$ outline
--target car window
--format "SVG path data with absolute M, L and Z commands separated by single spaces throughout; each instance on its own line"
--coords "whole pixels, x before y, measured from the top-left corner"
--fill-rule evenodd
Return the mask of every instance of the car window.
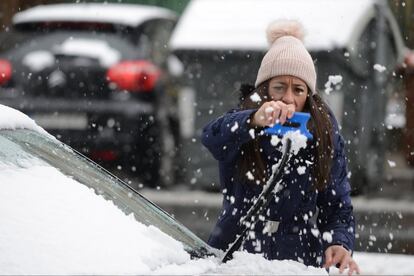
M 36 34 L 32 33 L 26 33 L 18 32 L 8 29 L 6 31 L 2 32 L 0 32 L 0 52 L 4 52 L 14 48 L 19 47 L 19 45 L 32 38 L 36 36 Z
M 121 210 L 127 215 L 133 214 L 136 220 L 146 225 L 152 225 L 156 227 L 173 238 L 183 243 L 185 249 L 194 256 L 201 257 L 212 251 L 203 241 L 161 209 L 140 195 L 126 184 L 97 165 L 79 154 L 67 146 L 58 141 L 33 131 L 27 130 L 4 130 L 0 132 L 0 154 L 1 162 L 14 165 L 20 168 L 24 168 L 38 164 L 46 164 L 57 169 L 65 175 L 88 187 L 93 189 L 95 193 L 111 201 Z
M 95 59 L 105 67 L 107 67 L 118 61 L 125 59 L 134 59 L 139 58 L 141 53 L 138 48 L 127 40 L 112 34 L 95 33 L 89 33 L 73 31 L 58 31 L 51 33 L 40 34 L 36 36 L 30 36 L 24 39 L 21 36 L 14 38 L 20 42 L 16 42 L 15 47 L 9 46 L 9 50 L 4 54 L 9 60 L 18 62 L 23 65 L 30 66 L 30 60 L 31 56 L 41 53 L 44 57 L 47 53 L 53 60 L 58 56 L 69 56 L 73 57 L 80 56 Z M 38 56 L 37 59 L 32 58 L 38 62 Z

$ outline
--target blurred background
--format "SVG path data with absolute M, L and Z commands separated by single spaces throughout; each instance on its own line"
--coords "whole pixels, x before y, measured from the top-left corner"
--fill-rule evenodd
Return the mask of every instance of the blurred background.
M 221 206 L 221 195 L 215 162 L 198 140 L 205 123 L 237 105 L 239 87 L 245 83 L 253 83 L 261 58 L 267 49 L 263 29 L 270 21 L 292 10 L 299 10 L 297 16 L 302 19 L 309 36 L 306 45 L 314 58 L 318 73 L 318 90 L 330 105 L 342 127 L 342 133 L 345 137 L 358 230 L 357 250 L 364 251 L 414 254 L 414 208 L 411 203 L 414 198 L 414 53 L 414 2 L 409 0 L 371 1 L 308 1 L 306 8 L 303 1 L 282 1 L 148 0 L 87 1 L 3 0 L 0 5 L 0 102 L 23 111 L 51 133 L 120 177 L 170 213 L 206 240 Z M 63 8 L 49 4 L 72 4 Z

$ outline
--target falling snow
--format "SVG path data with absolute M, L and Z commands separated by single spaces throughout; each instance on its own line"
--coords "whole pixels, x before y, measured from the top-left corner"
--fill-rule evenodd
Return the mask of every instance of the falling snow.
M 336 89 L 339 89 L 340 87 L 340 83 L 341 83 L 343 78 L 342 77 L 341 75 L 331 75 L 328 77 L 328 81 L 325 84 L 325 92 L 328 96 L 333 90 L 332 86 L 333 87 Z
M 388 164 L 391 168 L 396 167 L 396 163 L 395 162 L 391 160 L 387 160 Z
M 249 132 L 249 134 L 253 140 L 255 137 L 255 130 L 254 129 L 250 129 Z
M 381 73 L 382 71 L 383 73 L 386 69 L 386 67 L 382 65 L 378 64 L 376 64 L 373 66 L 374 70 L 375 70 Z
M 312 228 L 311 231 L 312 235 L 317 238 L 319 237 L 320 233 L 320 231 L 316 228 Z
M 253 174 L 249 171 L 246 173 L 246 177 L 247 176 L 249 180 L 254 180 L 254 178 Z
M 281 140 L 277 135 L 272 135 L 271 138 L 270 142 L 272 146 L 277 146 Z
M 261 98 L 256 92 L 250 96 L 250 99 L 254 102 L 260 102 L 261 100 Z
M 297 171 L 297 172 L 299 175 L 303 175 L 306 171 L 306 167 L 304 166 L 298 166 Z
M 331 233 L 329 232 L 324 232 L 322 236 L 322 239 L 327 242 L 330 243 L 332 242 L 333 238 Z
M 235 122 L 233 126 L 231 128 L 231 132 L 235 132 L 239 127 L 238 122 Z
M 170 259 L 180 259 L 181 264 L 166 262 L 157 267 L 156 274 L 208 274 L 212 273 L 225 274 L 295 274 L 293 275 L 302 274 L 326 274 L 325 271 L 315 268 L 308 268 L 296 262 L 290 261 L 268 261 L 258 254 L 255 255 L 244 252 L 236 252 L 234 260 L 224 264 L 220 264 L 215 260 L 211 259 L 189 260 L 179 246 L 172 249 L 177 249 L 182 256 Z M 389 273 L 401 274 L 405 273 L 410 274 L 414 270 L 412 265 L 413 261 L 409 256 L 399 256 L 391 254 L 383 255 L 378 254 L 374 259 L 374 254 L 362 253 L 356 252 L 355 258 L 360 265 L 362 270 L 362 274 L 385 274 Z M 338 75 L 329 76 L 328 82 L 325 85 L 325 92 L 328 96 L 335 89 L 339 89 L 342 81 L 342 76 Z M 40 62 L 40 56 L 38 64 L 32 63 L 33 71 L 38 70 L 33 66 L 48 66 L 49 61 L 47 56 L 43 55 L 44 61 Z M 323 232 L 322 239 L 328 242 L 332 242 L 332 233 L 328 232 Z M 387 70 L 385 66 L 378 64 L 374 64 L 373 69 L 381 73 Z M 254 102 L 262 102 L 261 98 L 256 92 L 249 98 Z M 271 144 L 275 146 L 281 142 L 280 138 L 272 135 Z M 304 174 L 306 170 L 306 166 L 299 166 L 297 169 L 298 174 Z M 111 260 L 110 264 L 104 264 L 104 266 L 115 267 L 115 261 L 119 261 L 118 257 Z M 312 234 L 316 237 L 321 235 L 318 229 L 311 229 Z M 387 159 L 388 166 L 392 168 L 396 166 L 396 162 Z M 158 241 L 158 237 L 162 234 L 155 231 L 155 242 L 164 241 L 164 237 Z M 231 132 L 235 132 L 239 127 L 237 121 L 231 128 Z M 249 180 L 255 180 L 253 175 L 249 170 L 246 174 Z M 114 61 L 104 59 L 100 56 L 99 61 L 110 64 Z M 249 129 L 249 135 L 254 139 L 255 137 L 255 129 Z M 298 149 L 298 141 L 294 140 L 291 148 Z M 369 235 L 369 240 L 374 243 L 377 238 L 373 235 Z M 53 260 L 48 264 L 52 269 L 59 263 L 54 263 Z M 97 266 L 98 270 L 92 270 L 93 273 L 101 272 L 103 268 Z M 84 267 L 93 268 L 94 263 L 87 263 Z M 385 248 L 392 250 L 392 244 L 390 241 Z M 194 177 L 189 183 L 194 184 L 198 181 Z M 27 65 L 31 64 L 31 57 L 27 57 Z M 388 234 L 391 241 L 394 237 L 393 233 Z M 234 204 L 234 197 L 229 197 L 230 201 Z M 329 273 L 337 273 L 334 267 Z M 349 58 L 349 53 L 345 51 L 344 56 Z M 403 215 L 399 212 L 398 216 L 401 220 Z M 53 249 L 60 254 L 58 247 Z M 155 260 L 162 259 L 158 254 Z M 209 109 L 209 114 L 213 113 L 213 109 Z M 351 178 L 351 171 L 346 177 Z M 401 6 L 405 7 L 405 2 L 402 2 Z M 394 259 L 401 258 L 397 261 L 390 261 Z M 134 220 L 130 218 L 131 221 L 124 220 L 129 223 Z M 169 241 L 173 246 L 175 241 Z M 114 270 L 114 273 L 119 273 L 119 270 Z M 313 164 L 312 162 L 306 161 L 307 164 Z M 132 265 L 127 268 L 133 268 L 136 266 Z M 223 150 L 226 150 L 227 146 L 223 146 Z M 2 120 L 8 124 L 7 119 Z M 42 253 L 41 247 L 37 249 Z M 137 269 L 132 271 L 137 274 Z M 260 250 L 260 242 L 257 245 Z M 31 264 L 28 261 L 25 265 Z M 109 48 L 105 46 L 105 51 Z M 12 124 L 12 128 L 17 127 Z M 351 144 L 350 139 L 347 144 Z M 304 145 L 300 141 L 299 145 Z M 118 167 L 119 171 L 123 167 Z M 127 195 L 131 197 L 131 192 Z M 143 257 L 138 254 L 138 258 Z M 224 188 L 223 193 L 227 192 Z M 332 190 L 333 195 L 336 192 Z M 194 138 L 192 141 L 197 142 Z M 224 59 L 223 55 L 220 59 Z M 98 230 L 96 233 L 100 235 Z M 42 217 L 39 219 L 46 219 Z M 51 270 L 55 272 L 58 270 Z M 298 151 L 292 150 L 297 153 Z
M 292 141 L 291 148 L 291 152 L 295 155 L 297 155 L 300 149 L 305 148 L 306 148 L 307 144 L 307 138 L 298 130 L 294 131 L 290 131 L 285 134 L 282 139 L 282 143 L 285 144 L 287 139 L 289 139 Z

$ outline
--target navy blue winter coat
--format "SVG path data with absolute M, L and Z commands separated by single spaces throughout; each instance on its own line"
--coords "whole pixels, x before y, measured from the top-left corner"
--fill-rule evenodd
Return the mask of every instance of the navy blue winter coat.
M 324 191 L 318 192 L 313 189 L 310 180 L 310 165 L 313 159 L 312 152 L 313 143 L 309 142 L 307 147 L 301 150 L 289 160 L 290 173 L 283 175 L 282 189 L 270 203 L 264 221 L 257 222 L 243 245 L 243 249 L 253 253 L 260 253 L 269 259 L 289 259 L 298 261 L 307 265 L 320 266 L 323 261 L 325 249 L 331 245 L 341 245 L 352 251 L 354 247 L 354 237 L 355 225 L 350 195 L 350 186 L 348 181 L 343 139 L 339 133 L 336 121 L 333 118 L 333 128 L 334 156 L 330 178 L 330 182 Z M 255 110 L 233 110 L 207 124 L 203 131 L 202 142 L 218 161 L 221 187 L 224 196 L 222 210 L 214 229 L 210 236 L 208 243 L 215 248 L 226 250 L 235 239 L 239 229 L 238 221 L 244 216 L 251 205 L 252 200 L 259 195 L 264 184 L 244 183 L 235 168 L 241 151 L 241 146 L 253 138 L 249 132 L 250 128 L 247 121 Z M 270 172 L 271 165 L 277 163 L 281 156 L 280 149 L 271 145 L 269 136 L 262 136 L 260 142 L 261 147 Z

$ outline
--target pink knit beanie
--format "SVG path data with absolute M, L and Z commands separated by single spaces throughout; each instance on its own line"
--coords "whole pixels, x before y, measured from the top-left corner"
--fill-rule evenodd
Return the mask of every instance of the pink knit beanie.
M 311 56 L 304 46 L 303 41 L 304 31 L 302 26 L 299 22 L 292 20 L 279 20 L 270 24 L 266 31 L 268 41 L 270 45 L 270 48 L 263 58 L 260 66 L 255 84 L 255 88 L 263 82 L 276 76 L 289 75 L 297 77 L 303 80 L 308 86 L 312 92 L 312 94 L 316 94 L 316 70 Z

